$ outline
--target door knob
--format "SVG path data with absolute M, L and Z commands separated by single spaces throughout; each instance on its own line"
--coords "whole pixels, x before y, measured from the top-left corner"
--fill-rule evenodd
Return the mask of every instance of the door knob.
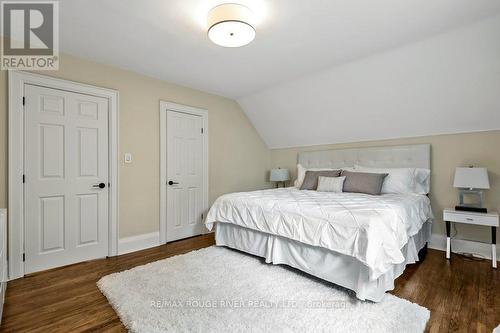
M 98 188 L 102 189 L 106 187 L 106 184 L 104 183 L 98 183 L 100 184 L 95 184 L 91 187 Z
M 176 185 L 180 183 L 176 182 L 175 182 L 171 180 L 168 182 L 168 185 L 174 185 L 175 184 Z

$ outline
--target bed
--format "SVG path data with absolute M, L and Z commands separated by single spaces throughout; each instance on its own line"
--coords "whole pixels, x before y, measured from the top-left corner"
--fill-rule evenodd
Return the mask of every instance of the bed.
M 334 193 L 300 190 L 294 187 L 227 194 L 218 198 L 208 213 L 205 223 L 209 230 L 215 229 L 216 246 L 225 246 L 265 258 L 266 263 L 285 264 L 320 278 L 352 290 L 360 300 L 382 301 L 386 291 L 394 289 L 394 280 L 403 273 L 406 265 L 419 261 L 419 255 L 426 246 L 431 234 L 432 210 L 427 195 L 414 193 L 373 195 L 357 193 Z M 357 164 L 371 167 L 388 168 L 430 168 L 430 145 L 401 146 L 304 152 L 298 154 L 298 163 L 307 168 L 351 168 Z

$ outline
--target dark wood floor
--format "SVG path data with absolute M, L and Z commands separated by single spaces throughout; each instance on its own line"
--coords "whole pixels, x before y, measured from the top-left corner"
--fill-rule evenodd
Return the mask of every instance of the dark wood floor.
M 102 276 L 143 264 L 214 244 L 213 235 L 205 235 L 134 253 L 106 259 L 92 261 L 34 274 L 8 283 L 5 306 L 0 332 L 121 332 L 125 331 L 114 311 L 96 287 L 96 283 Z M 408 266 L 403 276 L 398 279 L 393 294 L 424 306 L 431 310 L 431 317 L 428 327 L 428 332 L 491 332 L 494 327 L 500 323 L 500 271 L 492 269 L 489 261 L 468 261 L 455 255 L 450 263 L 445 259 L 443 252 L 430 250 L 424 263 Z

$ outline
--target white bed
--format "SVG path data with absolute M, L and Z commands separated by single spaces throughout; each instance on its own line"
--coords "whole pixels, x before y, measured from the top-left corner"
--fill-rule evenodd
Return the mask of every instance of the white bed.
M 406 265 L 418 261 L 418 251 L 424 248 L 430 237 L 432 213 L 428 197 L 420 194 L 388 194 L 377 196 L 352 193 L 329 193 L 285 188 L 280 189 L 235 193 L 222 196 L 215 202 L 207 216 L 206 225 L 210 230 L 216 224 L 216 244 L 236 249 L 262 257 L 269 263 L 288 265 L 354 291 L 359 299 L 377 301 L 382 299 L 386 291 L 394 288 L 394 280 L 403 272 Z M 330 167 L 335 168 L 350 167 L 356 164 L 379 167 L 407 167 L 430 168 L 430 145 L 415 145 L 361 149 L 353 149 L 303 153 L 299 155 L 299 163 L 306 167 Z

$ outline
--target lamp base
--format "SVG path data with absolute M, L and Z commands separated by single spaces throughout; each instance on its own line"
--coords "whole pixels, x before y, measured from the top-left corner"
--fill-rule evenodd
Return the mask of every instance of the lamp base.
M 473 208 L 483 208 L 484 196 L 483 191 L 478 189 L 465 189 L 461 188 L 459 191 L 459 199 L 458 206 L 462 207 Z
M 483 213 L 487 213 L 487 208 L 480 207 L 466 206 L 462 206 L 458 205 L 454 207 L 456 211 L 465 211 Z

